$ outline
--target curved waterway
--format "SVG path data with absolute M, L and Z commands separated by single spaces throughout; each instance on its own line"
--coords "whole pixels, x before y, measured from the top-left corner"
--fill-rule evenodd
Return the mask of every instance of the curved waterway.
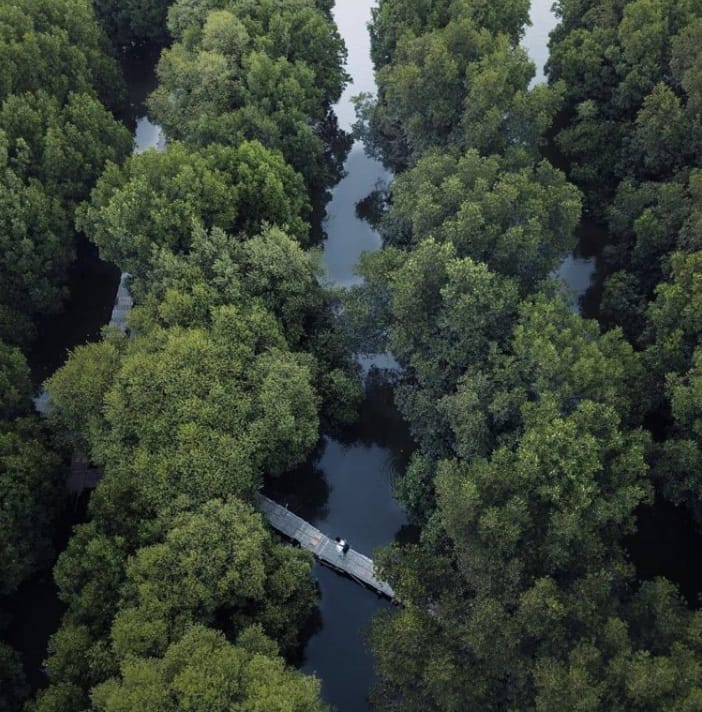
M 341 535 L 362 552 L 371 554 L 375 548 L 404 537 L 406 518 L 393 496 L 392 481 L 403 473 L 411 446 L 408 434 L 392 404 L 391 389 L 380 380 L 367 383 L 367 400 L 357 428 L 341 441 L 326 437 L 306 466 L 277 482 L 271 494 L 331 536 Z M 321 591 L 319 627 L 305 648 L 303 670 L 321 677 L 323 697 L 340 712 L 354 712 L 369 709 L 368 692 L 374 681 L 373 662 L 365 641 L 365 633 L 373 615 L 388 604 L 352 582 L 316 565 L 316 574 Z M 324 262 L 330 283 L 348 287 L 361 281 L 354 271 L 361 253 L 381 248 L 381 240 L 367 223 L 356 218 L 356 203 L 391 178 L 380 163 L 365 155 L 362 143 L 355 143 L 345 164 L 346 176 L 337 186 L 327 210 Z M 347 70 L 353 81 L 335 108 L 341 129 L 350 130 L 355 118 L 351 97 L 362 92 L 375 92 L 367 26 L 374 0 L 338 0 L 333 14 L 349 51 Z M 531 9 L 532 24 L 523 41 L 537 67 L 536 83 L 544 81 L 543 67 L 548 58 L 548 35 L 557 22 L 551 11 L 551 0 L 535 0 Z M 580 249 L 564 261 L 558 272 L 573 298 L 574 309 L 591 283 L 596 261 Z M 391 366 L 392 359 L 377 357 L 364 365 Z
M 409 435 L 393 404 L 391 388 L 382 377 L 370 378 L 366 383 L 367 396 L 357 425 L 334 437 L 325 437 L 306 465 L 271 484 L 270 494 L 329 535 L 345 537 L 355 549 L 372 557 L 374 550 L 406 535 L 408 531 L 406 515 L 393 496 L 393 480 L 405 470 L 411 447 Z M 302 670 L 321 678 L 323 698 L 340 712 L 355 712 L 369 709 L 368 692 L 374 681 L 373 661 L 366 643 L 366 632 L 374 613 L 392 605 L 354 582 L 316 564 L 315 571 L 320 591 L 319 615 L 316 628 L 304 651 Z M 346 177 L 337 185 L 327 209 L 323 258 L 329 283 L 338 286 L 351 286 L 361 279 L 353 272 L 362 252 L 380 249 L 380 238 L 367 223 L 356 217 L 356 203 L 369 194 L 379 182 L 387 182 L 391 177 L 380 163 L 367 157 L 358 141 L 352 148 L 345 164 Z M 353 79 L 335 109 L 342 129 L 349 131 L 355 119 L 351 97 L 362 92 L 375 92 L 367 26 L 373 1 L 338 0 L 334 12 L 335 20 L 348 48 L 347 71 Z M 363 362 L 365 368 L 393 366 L 392 358 L 379 356 Z

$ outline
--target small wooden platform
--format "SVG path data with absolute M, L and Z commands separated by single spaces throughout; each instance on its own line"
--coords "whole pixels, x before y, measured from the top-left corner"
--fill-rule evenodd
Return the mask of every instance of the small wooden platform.
M 259 495 L 259 508 L 272 527 L 314 554 L 321 563 L 347 575 L 363 585 L 393 600 L 395 596 L 393 589 L 386 583 L 376 578 L 374 564 L 370 558 L 352 549 L 342 556 L 337 550 L 336 542 L 301 518 L 267 497 Z
M 133 306 L 133 299 L 127 287 L 128 281 L 131 275 L 128 273 L 122 273 L 109 323 L 109 326 L 118 328 L 122 333 L 126 333 L 127 323 L 127 317 Z M 49 414 L 51 406 L 48 393 L 42 388 L 39 394 L 33 398 L 35 409 L 40 415 L 45 416 Z
M 124 333 L 126 330 L 126 325 L 127 317 L 133 306 L 133 299 L 127 287 L 128 281 L 131 275 L 125 272 L 121 274 L 120 281 L 109 325 L 119 328 Z

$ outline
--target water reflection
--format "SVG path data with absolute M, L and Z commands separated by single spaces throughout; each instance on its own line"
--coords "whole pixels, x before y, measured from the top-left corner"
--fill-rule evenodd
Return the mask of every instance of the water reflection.
M 353 272 L 362 253 L 377 250 L 381 247 L 381 239 L 368 223 L 359 219 L 356 213 L 356 204 L 367 196 L 370 191 L 378 184 L 387 182 L 390 176 L 380 163 L 365 155 L 362 144 L 356 143 L 350 153 L 345 165 L 347 175 L 335 188 L 332 200 L 327 207 L 327 218 L 325 229 L 328 237 L 324 245 L 323 263 L 326 268 L 328 278 L 334 285 L 348 287 L 363 281 Z
M 552 10 L 553 0 L 532 0 L 530 14 L 531 26 L 527 27 L 522 43 L 527 50 L 530 57 L 536 66 L 536 75 L 532 82 L 532 86 L 545 82 L 544 67 L 548 59 L 548 45 L 549 35 L 556 25 L 558 21 Z
M 573 311 L 580 311 L 582 301 L 592 284 L 593 278 L 596 268 L 596 261 L 594 257 L 581 257 L 574 253 L 562 262 L 557 272 L 557 276 L 564 282 L 564 291 L 565 295 L 569 300 Z
M 313 454 L 304 465 L 280 477 L 268 479 L 264 488 L 267 495 L 280 502 L 330 536 L 344 536 L 355 549 L 369 555 L 377 548 L 393 540 L 407 523 L 407 516 L 393 496 L 394 479 L 405 471 L 412 448 L 408 430 L 393 405 L 391 385 L 383 375 L 373 371 L 368 383 L 367 396 L 357 423 L 341 432 L 323 438 Z
M 151 122 L 148 116 L 141 116 L 137 118 L 134 141 L 135 141 L 135 153 L 141 153 L 152 148 L 160 151 L 164 150 L 166 142 L 165 135 L 161 127 Z
M 366 381 L 366 397 L 357 422 L 352 426 L 323 438 L 314 453 L 303 466 L 278 478 L 268 478 L 264 492 L 331 536 L 344 536 L 355 549 L 372 556 L 375 549 L 393 540 L 404 542 L 416 540 L 416 531 L 408 525 L 406 515 L 394 498 L 393 489 L 395 478 L 404 472 L 413 447 L 407 428 L 394 406 L 392 392 L 394 373 L 372 368 Z M 304 662 L 302 669 L 321 678 L 323 698 L 340 711 L 358 712 L 368 709 L 367 694 L 375 679 L 372 658 L 365 641 L 366 631 L 374 614 L 389 603 L 356 583 L 316 564 L 315 572 L 320 592 L 318 615 L 312 622 L 311 635 L 303 653 Z
M 369 709 L 368 692 L 376 680 L 372 657 L 368 651 L 366 641 L 366 631 L 372 617 L 378 610 L 391 608 L 392 604 L 360 586 L 352 580 L 344 578 L 319 564 L 315 564 L 315 574 L 322 592 L 319 607 L 323 624 L 321 629 L 309 642 L 305 652 L 305 659 L 302 669 L 305 673 L 313 674 L 321 678 L 322 698 L 332 704 L 338 712 L 362 712 Z

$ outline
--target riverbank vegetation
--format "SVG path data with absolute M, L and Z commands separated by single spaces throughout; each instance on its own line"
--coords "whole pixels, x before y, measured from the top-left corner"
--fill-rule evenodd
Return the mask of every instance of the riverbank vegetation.
M 420 446 L 397 492 L 423 533 L 418 544 L 389 546 L 379 558 L 382 571 L 404 604 L 399 613 L 379 616 L 370 635 L 380 677 L 375 699 L 380 710 L 638 710 L 697 709 L 702 703 L 702 618 L 694 601 L 688 606 L 671 580 L 640 580 L 626 550 L 641 507 L 664 497 L 699 514 L 699 377 L 695 190 L 697 155 L 700 9 L 690 2 L 555 3 L 562 23 L 552 36 L 549 85 L 530 87 L 535 69 L 519 45 L 530 3 L 457 1 L 430 3 L 381 0 L 370 27 L 379 96 L 358 98 L 359 130 L 371 152 L 397 173 L 378 224 L 386 247 L 361 262 L 365 284 L 348 295 L 347 312 L 352 329 L 368 349 L 390 348 L 404 369 L 396 400 Z M 573 247 L 582 206 L 609 218 L 608 281 L 601 324 L 576 315 L 551 274 Z M 545 159 L 549 133 L 568 160 L 566 175 Z
M 67 270 L 75 256 L 77 234 L 73 224 L 76 206 L 87 198 L 107 160 L 121 162 L 131 150 L 131 135 L 112 115 L 125 89 L 105 36 L 94 18 L 90 4 L 83 0 L 20 0 L 0 7 L 0 298 L 0 637 L 13 622 L 11 611 L 23 583 L 52 564 L 57 521 L 63 505 L 67 454 L 34 411 L 27 357 L 36 334 L 36 320 L 60 312 L 66 293 Z M 0 709 L 17 710 L 28 691 L 19 657 L 7 644 L 0 642 Z
M 165 3 L 95 3 L 96 15 L 118 48 L 168 35 L 176 41 L 164 51 L 159 68 L 161 83 L 150 101 L 169 138 L 167 149 L 127 157 L 131 142 L 125 128 L 91 105 L 105 98 L 106 81 L 119 90 L 121 80 L 87 1 L 27 3 L 27 18 L 7 9 L 8 21 L 24 31 L 57 13 L 66 18 L 50 42 L 67 66 L 46 75 L 57 82 L 55 99 L 27 95 L 0 114 L 8 128 L 8 171 L 23 168 L 30 188 L 46 180 L 68 230 L 79 229 L 98 246 L 101 256 L 131 273 L 136 307 L 130 316 L 128 334 L 108 330 L 100 342 L 79 347 L 47 383 L 51 404 L 49 423 L 63 452 L 82 451 L 104 474 L 89 503 L 88 520 L 77 527 L 53 572 L 66 613 L 48 648 L 48 685 L 26 708 L 35 712 L 215 709 L 322 710 L 318 681 L 289 667 L 316 601 L 311 556 L 275 541 L 255 506 L 263 475 L 287 471 L 307 458 L 322 430 L 353 419 L 361 394 L 359 375 L 334 317 L 334 296 L 319 285 L 319 256 L 313 251 L 315 202 L 338 178 L 349 141 L 336 127 L 329 108 L 348 80 L 342 66 L 346 51 L 332 20 L 329 3 L 299 0 L 265 4 L 233 0 L 171 3 L 165 27 Z M 28 381 L 17 352 L 8 346 L 1 379 L 8 411 L 27 407 Z M 10 554 L 32 568 L 24 547 L 41 556 L 44 514 L 21 503 L 17 510 L 34 521 L 32 536 L 23 536 L 24 520 L 7 523 L 18 548 Z M 59 129 L 90 109 L 98 142 L 70 122 L 69 146 Z M 50 454 L 37 449 L 20 463 L 25 470 L 59 468 Z M 48 496 L 46 480 L 34 488 L 28 475 L 22 483 L 37 497 Z M 27 572 L 7 566 L 7 587 Z M 17 36 L 5 53 L 31 51 Z M 15 93 L 32 90 L 18 68 Z M 70 261 L 70 242 L 61 244 L 59 267 Z M 62 489 L 61 472 L 51 481 L 52 495 Z M 111 108 L 119 108 L 120 93 L 113 93 Z M 7 451 L 24 447 L 8 438 Z M 36 275 L 47 280 L 45 260 Z M 85 35 L 72 36 L 74 21 Z M 17 699 L 2 702 L 16 710 Z M 42 238 L 37 249 L 52 245 Z

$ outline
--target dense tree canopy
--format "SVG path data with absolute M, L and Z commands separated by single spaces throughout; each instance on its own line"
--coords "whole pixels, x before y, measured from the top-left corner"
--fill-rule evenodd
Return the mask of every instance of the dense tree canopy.
M 163 542 L 140 549 L 128 563 L 120 608 L 112 627 L 113 646 L 118 657 L 162 655 L 170 643 L 175 641 L 195 622 L 224 627 L 230 635 L 237 634 L 252 622 L 259 621 L 269 635 L 290 651 L 296 642 L 297 621 L 308 616 L 315 602 L 315 592 L 310 575 L 311 557 L 306 552 L 285 550 L 281 544 L 275 544 L 260 515 L 236 499 L 225 503 L 215 500 L 206 503 L 196 511 L 175 516 Z
M 631 339 L 641 341 L 646 303 L 653 299 L 656 285 L 667 277 L 666 266 L 671 252 L 697 250 L 699 246 L 697 211 L 702 133 L 699 111 L 700 99 L 702 8 L 694 1 L 637 0 L 624 3 L 556 3 L 562 21 L 551 38 L 550 78 L 565 87 L 565 105 L 557 123 L 556 142 L 568 162 L 569 175 L 585 191 L 585 203 L 591 215 L 610 228 L 602 266 L 606 277 L 601 312 L 605 325 L 622 325 Z
M 153 114 L 171 137 L 199 146 L 215 142 L 234 147 L 247 140 L 259 141 L 268 148 L 280 151 L 291 166 L 299 172 L 312 190 L 323 191 L 339 179 L 342 161 L 331 146 L 325 146 L 324 135 L 334 132 L 334 117 L 329 115 L 329 108 L 340 96 L 347 79 L 342 67 L 347 52 L 324 3 L 322 8 L 312 0 L 288 0 L 284 2 L 241 0 L 191 1 L 177 0 L 169 10 L 169 28 L 177 42 L 163 53 L 158 69 L 160 85 L 149 101 Z
M 43 90 L 64 104 L 71 93 L 84 92 L 93 94 L 109 107 L 118 106 L 124 88 L 116 64 L 106 51 L 108 46 L 106 37 L 96 22 L 90 0 L 19 0 L 0 8 L 0 64 L 4 67 L 0 83 L 0 98 L 5 99 L 8 95 Z
M 0 480 L 2 484 L 0 526 L 0 563 L 3 572 L 0 581 L 0 595 L 12 593 L 25 578 L 51 561 L 52 548 L 51 535 L 60 499 L 65 472 L 60 458 L 46 444 L 46 433 L 33 421 L 15 420 L 10 427 L 3 423 L 0 427 Z
M 573 232 L 580 216 L 580 200 L 577 190 L 565 181 L 564 175 L 544 161 L 535 167 L 511 172 L 504 171 L 500 160 L 495 155 L 484 159 L 474 149 L 459 157 L 433 151 L 423 156 L 415 167 L 399 176 L 392 187 L 392 207 L 381 223 L 380 230 L 386 244 L 411 246 L 428 237 L 453 244 L 459 257 L 466 256 L 485 263 L 495 271 L 515 277 L 526 288 L 532 287 L 554 269 L 573 244 Z
M 363 284 L 348 295 L 345 315 L 352 333 L 370 348 L 389 347 L 404 369 L 395 396 L 419 447 L 396 490 L 421 529 L 419 544 L 390 546 L 377 559 L 404 605 L 399 613 L 378 618 L 370 638 L 378 659 L 377 706 L 389 710 L 644 710 L 696 708 L 701 700 L 699 613 L 687 609 L 674 585 L 666 580 L 638 581 L 628 558 L 625 538 L 635 532 L 640 507 L 663 495 L 700 513 L 700 348 L 697 325 L 698 245 L 698 3 L 649 0 L 615 3 L 557 2 L 561 26 L 553 33 L 550 88 L 528 88 L 534 71 L 518 44 L 528 7 L 476 2 L 404 3 L 380 0 L 371 28 L 379 96 L 359 101 L 360 132 L 372 153 L 400 173 L 384 196 L 379 224 L 386 248 L 362 261 Z M 580 214 L 580 194 L 541 154 L 543 138 L 558 111 L 557 143 L 568 159 L 567 172 L 585 192 L 585 206 L 609 218 L 612 234 L 605 256 L 614 273 L 605 288 L 602 326 L 572 313 L 556 284 L 543 281 L 572 246 Z M 670 415 L 654 437 L 645 428 L 661 409 Z
M 528 8 L 526 3 L 506 3 L 490 4 L 470 2 L 455 2 L 451 13 L 440 21 L 441 7 L 414 12 L 403 7 L 402 13 L 393 9 L 396 3 L 382 2 L 371 29 L 376 54 L 392 54 L 392 62 L 377 64 L 378 98 L 360 97 L 358 130 L 373 154 L 395 171 L 415 163 L 424 152 L 433 147 L 443 150 L 450 146 L 463 150 L 474 149 L 484 155 L 503 153 L 508 161 L 524 166 L 537 158 L 540 141 L 560 103 L 560 87 L 541 87 L 528 91 L 529 84 L 534 75 L 534 67 L 523 48 L 517 44 Z M 499 16 L 512 15 L 512 35 L 490 30 L 492 12 L 495 22 Z M 391 47 L 381 48 L 383 37 L 389 41 Z
M 101 367 L 94 360 L 111 356 L 100 344 L 79 348 L 80 357 L 72 360 L 48 382 L 55 414 L 70 432 L 87 422 L 95 428 L 88 431 L 92 459 L 127 485 L 150 512 L 171 508 L 176 491 L 199 503 L 232 492 L 251 499 L 264 472 L 281 472 L 301 462 L 317 438 L 318 419 L 307 358 L 287 352 L 283 336 L 273 318 L 260 308 L 239 309 L 231 306 L 217 308 L 210 329 L 155 328 L 147 335 L 131 340 L 118 366 L 102 384 L 108 390 L 98 394 L 95 383 L 81 378 L 86 360 L 91 374 Z M 90 394 L 98 396 L 99 424 L 88 407 L 86 414 L 75 412 L 74 402 L 89 403 Z
M 193 626 L 181 639 L 170 646 L 162 658 L 129 658 L 122 664 L 119 677 L 107 681 L 96 688 L 92 695 L 92 710 L 100 712 L 224 712 L 234 709 L 245 711 L 266 710 L 273 712 L 323 712 L 326 708 L 319 700 L 319 682 L 285 667 L 282 660 L 275 655 L 275 646 L 256 627 L 245 630 L 235 645 L 229 644 L 221 634 L 201 626 Z
M 20 2 L 0 8 L 0 62 L 4 68 L 0 82 L 0 180 L 2 205 L 0 227 L 0 338 L 26 347 L 34 335 L 32 323 L 34 316 L 61 310 L 67 269 L 74 257 L 75 235 L 72 222 L 76 203 L 86 198 L 107 161 L 122 161 L 132 147 L 127 129 L 118 124 L 104 105 L 115 109 L 121 100 L 123 85 L 115 61 L 106 50 L 108 42 L 96 22 L 88 0 L 41 0 L 37 2 Z
M 168 9 L 171 4 L 171 0 L 98 0 L 92 0 L 96 16 L 106 34 L 117 48 L 126 48 L 142 42 L 151 42 L 164 43 L 168 38 L 166 19 Z
M 65 442 L 84 451 L 103 476 L 89 503 L 90 520 L 78 527 L 53 572 L 67 613 L 49 645 L 50 684 L 31 707 L 38 712 L 88 709 L 107 712 L 140 708 L 164 710 L 323 710 L 317 681 L 289 669 L 278 653 L 295 654 L 316 597 L 309 555 L 276 542 L 254 508 L 263 476 L 283 473 L 304 461 L 319 439 L 320 426 L 351 420 L 362 389 L 334 315 L 334 298 L 318 284 L 319 257 L 309 252 L 312 188 L 326 187 L 339 170 L 343 151 L 325 143 L 336 127 L 327 112 L 347 79 L 340 65 L 345 53 L 326 1 L 252 2 L 175 2 L 168 17 L 175 44 L 164 52 L 159 71 L 162 83 L 151 103 L 169 138 L 166 150 L 135 155 L 121 166 L 118 154 L 85 155 L 85 175 L 101 174 L 89 200 L 78 207 L 76 223 L 99 248 L 102 255 L 133 275 L 130 287 L 138 306 L 130 313 L 127 334 L 106 330 L 102 341 L 77 348 L 46 384 L 51 398 L 50 422 Z M 159 35 L 152 18 L 163 10 L 163 3 L 99 3 L 96 8 L 117 46 Z M 40 97 L 17 104 L 32 129 L 30 158 L 38 171 L 44 170 L 43 118 L 55 109 Z M 71 173 L 61 173 L 66 195 L 74 190 Z M 12 111 L 5 113 L 8 136 L 14 141 Z
M 194 151 L 179 143 L 170 144 L 165 152 L 150 151 L 131 157 L 122 168 L 110 163 L 92 194 L 91 201 L 80 208 L 78 223 L 99 247 L 104 258 L 115 261 L 124 269 L 141 276 L 148 270 L 155 249 L 162 245 L 175 252 L 188 251 L 194 224 L 226 229 L 232 233 L 258 231 L 264 222 L 286 226 L 292 235 L 304 244 L 307 239 L 309 228 L 307 221 L 309 206 L 300 178 L 279 155 L 254 142 L 242 144 L 235 149 L 216 145 Z

